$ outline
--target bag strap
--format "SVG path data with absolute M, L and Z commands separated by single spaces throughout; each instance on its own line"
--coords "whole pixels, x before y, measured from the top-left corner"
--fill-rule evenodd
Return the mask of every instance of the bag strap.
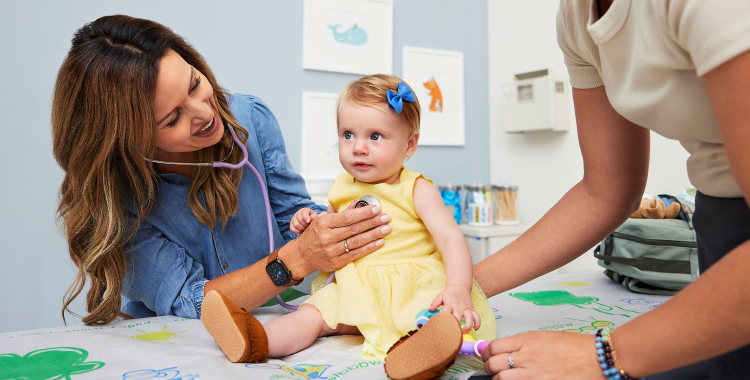
M 674 295 L 679 292 L 675 290 L 671 290 L 645 283 L 633 278 L 626 276 L 614 271 L 607 269 L 605 271 L 605 275 L 615 282 L 620 284 L 629 290 L 636 293 L 656 295 Z
M 686 274 L 691 274 L 690 261 L 670 260 L 665 260 L 641 257 L 635 259 L 601 255 L 595 252 L 594 257 L 608 262 L 612 262 L 632 266 L 644 271 L 667 273 Z

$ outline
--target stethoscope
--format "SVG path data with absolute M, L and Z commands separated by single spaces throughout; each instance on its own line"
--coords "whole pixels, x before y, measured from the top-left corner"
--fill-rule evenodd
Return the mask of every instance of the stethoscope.
M 247 149 L 240 141 L 231 125 L 226 124 L 233 138 L 233 144 L 231 150 L 224 159 L 225 160 L 231 155 L 235 144 L 240 147 L 243 154 L 243 158 L 238 164 L 232 164 L 221 161 L 198 163 L 181 163 L 146 159 L 147 161 L 160 164 L 207 167 L 213 167 L 235 169 L 240 169 L 245 165 L 251 170 L 261 187 L 264 200 L 267 222 L 270 249 L 269 254 L 274 251 L 274 242 L 270 204 L 268 194 L 264 183 L 259 173 L 253 165 L 249 162 Z M 365 195 L 359 199 L 355 205 L 355 208 L 363 207 L 372 204 L 381 205 L 377 198 L 371 195 Z M 281 306 L 290 310 L 297 310 L 298 306 L 290 305 L 285 303 L 278 294 L 275 298 Z M 333 280 L 335 272 L 331 272 L 327 280 L 323 286 L 327 286 Z

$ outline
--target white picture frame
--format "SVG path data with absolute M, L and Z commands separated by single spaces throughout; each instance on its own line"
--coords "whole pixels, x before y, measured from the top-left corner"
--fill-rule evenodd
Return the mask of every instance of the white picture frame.
M 336 123 L 336 103 L 339 97 L 338 93 L 309 92 L 304 91 L 302 95 L 302 120 L 301 143 L 301 169 L 300 174 L 307 180 L 330 180 L 335 179 L 345 170 L 340 162 L 338 152 L 338 135 Z
M 403 79 L 413 90 L 420 102 L 422 110 L 419 145 L 450 146 L 465 146 L 465 105 L 464 72 L 464 56 L 462 52 L 429 49 L 404 46 L 403 51 Z
M 302 65 L 304 69 L 328 71 L 366 75 L 381 73 L 386 74 L 393 74 L 393 0 L 304 0 L 303 13 L 303 61 Z

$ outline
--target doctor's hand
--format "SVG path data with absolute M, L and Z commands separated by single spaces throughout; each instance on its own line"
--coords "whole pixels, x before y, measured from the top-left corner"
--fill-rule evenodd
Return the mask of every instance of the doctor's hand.
M 493 380 L 520 379 L 585 379 L 597 380 L 604 379 L 595 352 L 595 343 L 593 335 L 552 331 L 533 331 L 494 340 L 482 351 L 482 358 L 485 364 L 485 371 Z M 510 370 L 509 361 L 509 354 L 514 364 L 514 368 Z
M 382 214 L 380 207 L 372 205 L 360 208 L 354 209 L 354 201 L 347 209 L 337 213 L 321 214 L 311 220 L 309 224 L 299 237 L 285 245 L 279 252 L 279 256 L 291 271 L 294 279 L 306 276 L 315 271 L 333 271 L 341 268 L 352 261 L 367 255 L 381 247 L 386 242 L 382 239 L 393 229 L 386 225 L 391 219 L 390 215 Z

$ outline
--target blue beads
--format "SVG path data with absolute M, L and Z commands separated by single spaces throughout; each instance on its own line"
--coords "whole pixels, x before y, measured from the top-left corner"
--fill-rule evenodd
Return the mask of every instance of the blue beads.
M 610 339 L 611 328 L 607 328 L 597 331 L 595 339 L 595 346 L 597 355 L 597 359 L 602 370 L 602 374 L 609 380 L 635 380 L 626 374 L 618 373 L 618 369 L 613 361 L 612 348 L 609 343 Z

